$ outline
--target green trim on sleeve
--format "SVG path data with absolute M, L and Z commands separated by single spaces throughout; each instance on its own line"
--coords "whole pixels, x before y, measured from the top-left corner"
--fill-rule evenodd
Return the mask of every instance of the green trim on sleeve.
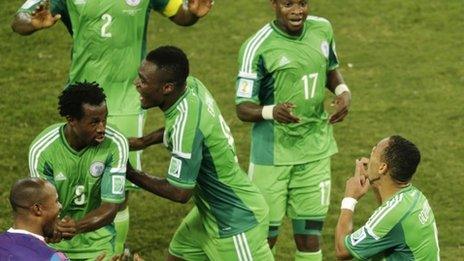
M 125 199 L 125 197 L 124 197 L 121 199 L 116 199 L 112 198 L 102 197 L 101 200 L 102 202 L 113 203 L 120 204 L 118 203 L 123 203 Z
M 362 260 L 368 260 L 364 258 L 363 258 L 360 256 L 352 249 L 348 240 L 349 240 L 350 235 L 346 235 L 344 240 L 344 244 L 346 248 L 351 255 L 357 259 Z
M 196 183 L 192 183 L 186 184 L 188 183 L 182 183 L 169 178 L 169 176 L 168 175 L 167 180 L 171 185 L 172 185 L 176 187 L 188 189 L 193 189 L 195 187 Z

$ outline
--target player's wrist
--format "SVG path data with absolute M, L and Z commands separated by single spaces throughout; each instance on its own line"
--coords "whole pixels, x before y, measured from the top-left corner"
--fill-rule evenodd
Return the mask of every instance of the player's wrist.
M 337 86 L 336 87 L 334 92 L 337 96 L 345 92 L 349 93 L 347 94 L 351 94 L 351 93 L 348 87 L 345 83 L 342 83 Z
M 272 120 L 274 119 L 273 112 L 275 105 L 266 105 L 262 107 L 262 109 L 261 114 L 263 119 L 266 120 Z
M 355 207 L 358 201 L 355 198 L 351 197 L 344 197 L 341 203 L 341 209 L 345 209 L 354 212 Z

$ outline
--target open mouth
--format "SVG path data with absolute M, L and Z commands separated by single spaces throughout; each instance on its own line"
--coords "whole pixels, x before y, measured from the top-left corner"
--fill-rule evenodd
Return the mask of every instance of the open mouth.
M 301 18 L 297 18 L 299 19 L 289 19 L 289 22 L 291 25 L 296 27 L 297 26 L 301 26 L 303 23 L 303 19 Z
M 102 135 L 98 135 L 95 139 L 96 142 L 100 143 L 104 140 L 105 136 L 104 134 Z

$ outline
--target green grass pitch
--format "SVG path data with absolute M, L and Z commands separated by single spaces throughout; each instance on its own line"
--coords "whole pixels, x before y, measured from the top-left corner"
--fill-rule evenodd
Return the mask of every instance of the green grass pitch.
M 325 260 L 334 260 L 333 235 L 346 178 L 354 172 L 354 158 L 368 155 L 372 146 L 383 137 L 398 133 L 414 141 L 424 155 L 413 183 L 427 195 L 437 220 L 442 260 L 457 260 L 464 255 L 463 189 L 464 149 L 464 31 L 464 4 L 462 0 L 430 1 L 423 0 L 411 1 L 393 0 L 389 1 L 343 0 L 327 1 L 313 0 L 311 13 L 329 19 L 333 24 L 343 76 L 352 90 L 353 99 L 350 114 L 344 122 L 336 125 L 335 132 L 340 151 L 332 160 L 332 192 L 331 205 L 324 228 L 322 248 Z M 71 40 L 62 24 L 58 24 L 52 29 L 23 38 L 10 30 L 10 22 L 17 8 L 22 4 L 21 0 L 0 2 L 0 168 L 2 180 L 0 184 L 0 232 L 12 225 L 8 198 L 9 188 L 15 180 L 28 175 L 27 154 L 29 144 L 40 130 L 60 120 L 56 108 L 57 96 L 65 83 L 69 65 Z M 212 92 L 233 132 L 241 165 L 245 170 L 248 164 L 250 125 L 239 122 L 234 111 L 234 87 L 237 68 L 237 52 L 242 42 L 274 16 L 268 0 L 217 0 L 212 12 L 191 29 L 178 27 L 159 15 L 153 15 L 150 22 L 148 45 L 150 49 L 163 44 L 175 45 L 184 49 L 190 58 L 192 74 L 201 79 Z M 149 260 L 163 260 L 171 237 L 182 218 L 191 206 L 173 203 L 144 192 L 132 193 L 130 200 L 131 226 L 128 241 L 130 248 Z M 146 149 L 143 155 L 143 168 L 152 174 L 165 175 L 169 154 L 161 147 Z M 291 260 L 295 249 L 288 221 L 285 221 L 277 247 L 277 260 Z M 370 194 L 359 203 L 355 216 L 355 226 L 359 227 L 375 207 L 373 198 Z M 152 110 L 144 130 L 149 131 L 161 126 L 161 113 Z

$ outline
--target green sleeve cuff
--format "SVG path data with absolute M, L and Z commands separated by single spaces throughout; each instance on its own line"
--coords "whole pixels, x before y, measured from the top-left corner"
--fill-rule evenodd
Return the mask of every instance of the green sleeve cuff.
M 344 240 L 344 244 L 349 253 L 355 258 L 359 260 L 368 260 L 364 258 L 363 258 L 356 253 L 351 247 L 348 241 L 349 239 L 349 235 L 347 235 Z
M 194 188 L 196 184 L 195 183 L 191 184 L 193 183 L 184 183 L 173 180 L 169 178 L 169 176 L 168 175 L 167 181 L 172 185 L 179 188 L 189 189 L 193 189 Z
M 125 198 L 123 196 L 122 200 L 120 197 L 120 199 L 116 199 L 112 198 L 102 197 L 101 200 L 103 202 L 112 203 L 119 204 L 124 202 Z
M 260 102 L 254 99 L 250 98 L 237 98 L 235 101 L 236 105 L 246 102 L 250 102 L 254 104 L 260 105 Z

